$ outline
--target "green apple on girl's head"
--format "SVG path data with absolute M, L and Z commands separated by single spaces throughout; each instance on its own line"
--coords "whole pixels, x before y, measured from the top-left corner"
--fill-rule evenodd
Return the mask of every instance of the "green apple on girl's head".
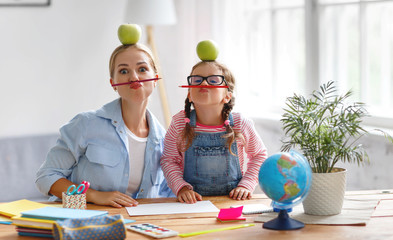
M 118 31 L 118 37 L 121 43 L 124 45 L 136 44 L 139 40 L 141 36 L 141 28 L 139 25 L 135 24 L 123 24 L 119 26 Z
M 219 52 L 217 44 L 212 40 L 205 40 L 200 42 L 199 42 L 196 49 L 198 57 L 203 61 L 212 61 L 216 60 L 217 57 Z

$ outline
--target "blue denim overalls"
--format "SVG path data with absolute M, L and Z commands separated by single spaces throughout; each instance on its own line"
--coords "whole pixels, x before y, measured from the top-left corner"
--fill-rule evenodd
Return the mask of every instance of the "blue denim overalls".
M 237 186 L 241 178 L 242 177 L 237 154 L 237 144 L 235 140 L 232 146 L 232 151 L 236 156 L 231 154 L 226 144 L 227 139 L 221 137 L 227 133 L 225 132 L 209 133 L 202 132 L 198 132 L 193 140 L 192 144 L 185 153 L 184 180 L 193 186 L 194 191 L 204 196 L 219 195 L 226 195 Z M 190 115 L 190 123 L 191 127 L 196 127 L 196 113 L 194 109 Z M 233 125 L 233 118 L 231 113 L 228 118 L 232 127 Z

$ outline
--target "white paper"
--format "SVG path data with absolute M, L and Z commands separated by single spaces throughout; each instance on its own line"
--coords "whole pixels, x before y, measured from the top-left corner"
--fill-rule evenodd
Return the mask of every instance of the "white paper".
M 126 207 L 127 213 L 128 211 L 129 216 L 157 215 L 168 214 L 192 213 L 218 212 L 220 210 L 209 201 L 199 201 L 195 204 L 179 203 L 164 203 L 144 204 L 140 204 L 135 207 Z

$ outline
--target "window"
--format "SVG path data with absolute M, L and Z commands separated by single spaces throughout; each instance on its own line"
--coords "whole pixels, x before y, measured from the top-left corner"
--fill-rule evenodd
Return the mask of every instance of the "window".
M 242 1 L 232 0 L 216 0 L 213 7 L 213 30 L 220 45 L 222 57 L 237 78 L 237 107 L 247 114 L 262 117 L 269 113 L 281 114 L 286 97 L 292 96 L 294 92 L 308 95 L 322 83 L 332 80 L 337 82 L 340 89 L 344 91 L 352 89 L 354 93 L 353 100 L 365 102 L 369 111 L 373 116 L 368 123 L 382 127 L 393 128 L 393 24 L 393 0 L 246 0 Z
M 393 127 L 393 119 L 388 120 L 387 118 L 393 118 L 393 27 L 393 1 L 385 1 L 381 0 L 371 1 L 346 1 L 320 0 L 319 9 L 320 33 L 320 63 L 321 69 L 320 76 L 320 80 L 324 82 L 330 79 L 336 79 L 344 89 L 353 89 L 355 99 L 367 103 L 369 111 L 374 117 L 370 123 L 388 127 Z

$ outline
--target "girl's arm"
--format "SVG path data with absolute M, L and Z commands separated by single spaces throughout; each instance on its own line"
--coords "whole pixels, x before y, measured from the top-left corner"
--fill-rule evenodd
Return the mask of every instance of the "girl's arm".
M 192 190 L 192 186 L 185 181 L 183 177 L 183 173 L 184 159 L 182 152 L 178 148 L 177 143 L 177 139 L 179 138 L 183 128 L 184 128 L 184 113 L 180 112 L 174 116 L 166 134 L 164 142 L 164 149 L 163 154 L 161 158 L 161 166 L 169 186 L 177 197 L 179 192 L 182 188 L 186 186 Z

